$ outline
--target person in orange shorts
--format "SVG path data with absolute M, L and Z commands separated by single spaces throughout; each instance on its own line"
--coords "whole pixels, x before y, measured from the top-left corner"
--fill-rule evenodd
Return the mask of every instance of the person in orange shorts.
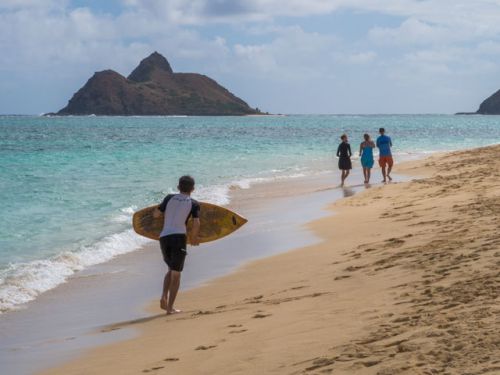
M 391 153 L 392 142 L 391 138 L 385 134 L 385 129 L 380 127 L 379 131 L 380 135 L 377 139 L 376 144 L 379 149 L 379 164 L 382 170 L 383 180 L 382 182 L 386 184 L 387 180 L 392 181 L 390 174 L 392 170 L 393 163 L 392 152 Z

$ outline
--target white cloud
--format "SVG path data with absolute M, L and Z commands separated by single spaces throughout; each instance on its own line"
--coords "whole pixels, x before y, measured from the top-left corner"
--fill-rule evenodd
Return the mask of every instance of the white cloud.
M 172 0 L 122 0 L 124 7 L 120 14 L 107 14 L 87 8 L 72 9 L 68 0 L 1 0 L 0 5 L 0 51 L 14 51 L 0 54 L 0 80 L 4 81 L 18 75 L 41 87 L 56 85 L 59 91 L 38 98 L 37 111 L 57 109 L 96 70 L 112 68 L 126 75 L 143 58 L 156 49 L 170 59 L 174 70 L 195 71 L 210 75 L 254 105 L 277 112 L 317 110 L 322 112 L 355 111 L 356 100 L 348 101 L 349 95 L 356 98 L 358 85 L 368 92 L 368 87 L 400 90 L 402 86 L 410 99 L 413 90 L 430 90 L 435 81 L 445 90 L 457 91 L 457 81 L 463 86 L 479 87 L 474 78 L 489 87 L 495 84 L 491 78 L 498 75 L 497 63 L 500 53 L 500 1 L 404 0 Z M 300 25 L 301 18 L 329 14 L 340 9 L 364 13 L 373 12 L 401 17 L 402 21 L 395 27 L 379 26 L 372 29 L 358 40 L 346 42 L 332 34 L 309 32 Z M 244 37 L 236 41 L 233 35 L 205 36 L 203 27 L 223 23 Z M 13 95 L 2 89 L 0 93 L 0 103 L 7 103 Z M 300 101 L 304 93 L 313 98 Z M 402 105 L 395 94 L 394 105 Z M 428 105 L 439 105 L 439 97 L 434 104 L 430 99 Z M 288 17 L 286 23 L 280 23 L 280 17 Z M 383 96 L 373 94 L 381 103 Z M 3 87 L 14 87 L 4 82 Z M 295 23 L 299 26 L 284 26 Z
M 333 36 L 305 32 L 301 27 L 289 27 L 280 29 L 276 36 L 271 42 L 258 45 L 246 45 L 238 44 L 234 46 L 234 54 L 233 69 L 243 70 L 248 74 L 255 74 L 264 75 L 274 80 L 283 80 L 302 81 L 321 76 L 325 78 L 335 70 L 330 52 L 338 46 L 340 40 Z
M 0 9 L 11 10 L 17 10 L 25 8 L 33 9 L 36 8 L 48 9 L 47 8 L 55 9 L 57 8 L 61 9 L 67 5 L 68 0 L 2 0 L 0 3 Z
M 389 44 L 400 44 L 405 45 L 410 44 L 425 45 L 432 44 L 455 41 L 466 38 L 469 39 L 469 34 L 463 35 L 463 32 L 458 32 L 452 29 L 435 25 L 431 25 L 414 18 L 409 18 L 402 23 L 399 27 L 393 28 L 375 27 L 370 30 L 368 36 L 370 40 L 376 43 Z
M 349 55 L 348 54 L 346 60 L 348 63 L 355 64 L 367 64 L 373 61 L 377 56 L 376 52 L 371 51 L 367 51 L 369 52 L 361 52 L 353 53 Z

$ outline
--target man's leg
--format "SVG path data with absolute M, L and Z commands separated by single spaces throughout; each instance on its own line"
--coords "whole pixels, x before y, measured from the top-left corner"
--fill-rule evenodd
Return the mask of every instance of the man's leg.
M 388 181 L 392 181 L 392 179 L 390 175 L 390 172 L 391 174 L 393 164 L 391 163 L 389 163 L 388 165 L 387 178 L 390 180 Z
M 170 287 L 171 273 L 170 269 L 169 269 L 164 278 L 162 296 L 160 302 L 160 306 L 163 310 L 167 310 L 168 295 L 169 287 Z
M 179 311 L 175 310 L 174 308 L 174 304 L 180 284 L 181 273 L 178 271 L 171 270 L 169 290 L 168 291 L 168 295 L 167 314 L 171 314 Z
M 381 182 L 386 182 L 386 163 L 384 162 L 379 162 L 381 169 L 383 177 L 383 181 Z

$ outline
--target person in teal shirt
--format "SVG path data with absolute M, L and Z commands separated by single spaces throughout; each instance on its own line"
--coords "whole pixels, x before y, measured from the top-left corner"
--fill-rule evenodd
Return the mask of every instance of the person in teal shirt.
M 360 149 L 359 153 L 361 158 L 361 164 L 363 169 L 364 179 L 364 183 L 368 185 L 371 175 L 371 170 L 374 164 L 373 149 L 375 148 L 375 144 L 370 138 L 369 134 L 364 134 L 364 141 L 360 145 Z

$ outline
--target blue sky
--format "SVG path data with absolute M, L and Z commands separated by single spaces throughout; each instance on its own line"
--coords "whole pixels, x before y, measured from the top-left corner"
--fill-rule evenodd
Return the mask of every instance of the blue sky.
M 126 76 L 145 57 L 155 50 L 161 53 L 170 61 L 174 71 L 203 73 L 213 78 L 254 107 L 274 113 L 452 113 L 459 111 L 475 111 L 482 100 L 500 88 L 500 0 L 261 0 L 100 0 L 1 0 L 0 8 L 0 113 L 35 114 L 59 110 L 95 71 L 111 68 Z

